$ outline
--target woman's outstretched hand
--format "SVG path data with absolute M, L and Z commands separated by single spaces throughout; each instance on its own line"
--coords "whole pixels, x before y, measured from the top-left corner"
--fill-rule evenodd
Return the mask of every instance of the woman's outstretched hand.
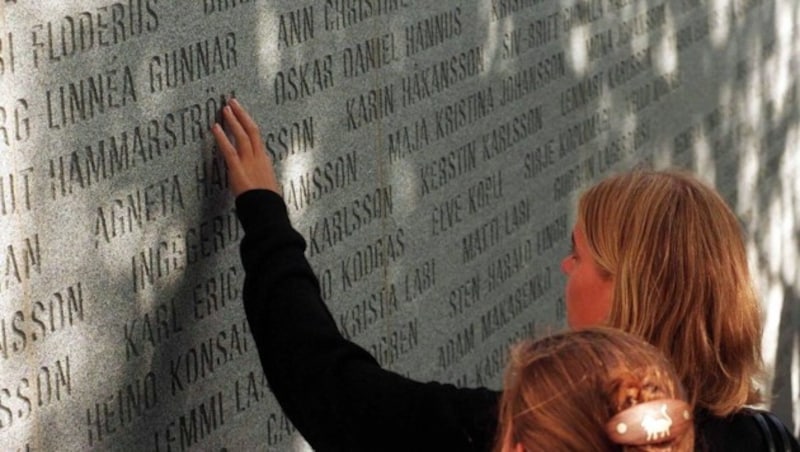
M 228 105 L 223 108 L 223 118 L 234 138 L 235 146 L 230 141 L 219 123 L 215 123 L 211 130 L 228 167 L 229 179 L 231 190 L 235 196 L 254 189 L 266 189 L 280 193 L 271 158 L 267 154 L 257 124 L 236 99 L 231 99 Z

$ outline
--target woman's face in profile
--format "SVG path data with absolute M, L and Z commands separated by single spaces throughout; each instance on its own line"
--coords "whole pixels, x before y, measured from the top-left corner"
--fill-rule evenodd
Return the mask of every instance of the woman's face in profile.
M 611 309 L 613 282 L 611 278 L 604 276 L 590 252 L 582 228 L 577 225 L 573 228 L 572 239 L 572 249 L 562 262 L 561 268 L 567 279 L 565 290 L 567 317 L 569 326 L 573 328 L 580 328 L 602 324 L 606 321 Z

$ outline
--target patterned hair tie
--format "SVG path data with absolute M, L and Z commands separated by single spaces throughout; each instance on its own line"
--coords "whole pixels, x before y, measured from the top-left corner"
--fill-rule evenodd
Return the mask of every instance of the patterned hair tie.
M 615 443 L 622 445 L 632 445 L 637 446 L 660 443 L 671 440 L 682 435 L 692 424 L 692 415 L 690 406 L 686 402 L 676 399 L 661 399 L 648 402 L 637 404 L 618 413 L 607 422 L 605 428 L 610 439 Z

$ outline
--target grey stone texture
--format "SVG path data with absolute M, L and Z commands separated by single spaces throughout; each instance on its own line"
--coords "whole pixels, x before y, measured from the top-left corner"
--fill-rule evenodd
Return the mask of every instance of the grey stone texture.
M 427 2 L 419 0 L 238 1 L 234 0 L 2 1 L 0 11 L 0 450 L 303 450 L 302 442 L 267 389 L 241 305 L 240 231 L 226 187 L 225 171 L 208 130 L 225 98 L 235 95 L 253 112 L 275 161 L 293 222 L 309 241 L 308 254 L 342 332 L 375 354 L 382 365 L 413 377 L 499 388 L 508 344 L 525 335 L 542 335 L 564 327 L 562 257 L 566 254 L 579 191 L 608 174 L 640 163 L 690 168 L 718 187 L 741 218 L 765 312 L 764 351 L 770 370 L 764 389 L 771 407 L 790 425 L 798 412 L 798 315 L 800 186 L 798 180 L 798 5 L 788 0 L 505 0 Z

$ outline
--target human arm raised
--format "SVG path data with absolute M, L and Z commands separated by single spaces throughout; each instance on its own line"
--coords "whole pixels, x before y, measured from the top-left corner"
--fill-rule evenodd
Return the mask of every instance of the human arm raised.
M 291 226 L 285 204 L 278 194 L 278 183 L 270 160 L 265 152 L 258 128 L 240 105 L 234 101 L 222 114 L 235 140 L 232 144 L 218 124 L 212 130 L 228 166 L 231 189 L 236 195 L 237 214 L 246 233 L 240 247 L 245 273 L 243 297 L 246 314 L 270 388 L 286 414 L 316 451 L 369 451 L 446 450 L 475 451 L 489 450 L 495 429 L 497 393 L 486 389 L 460 389 L 447 384 L 417 382 L 383 369 L 369 353 L 340 334 L 334 319 L 321 297 L 318 281 L 304 255 L 305 241 Z

